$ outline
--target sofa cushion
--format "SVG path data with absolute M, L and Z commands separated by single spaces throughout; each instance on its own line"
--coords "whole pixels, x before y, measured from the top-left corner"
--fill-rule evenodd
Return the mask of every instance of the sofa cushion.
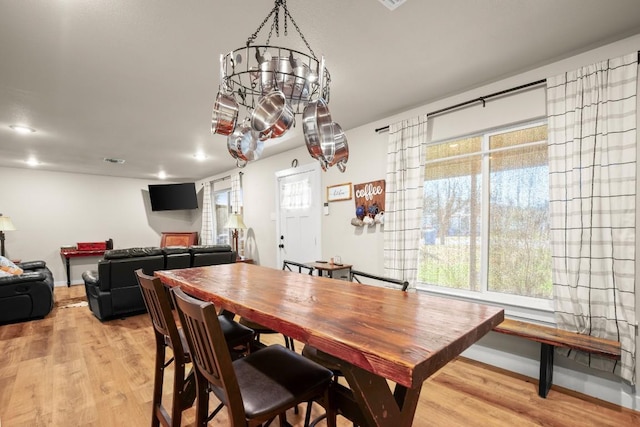
M 104 259 L 119 259 L 135 257 L 140 257 L 156 255 L 162 255 L 162 249 L 155 247 L 145 247 L 143 248 L 137 248 L 117 249 L 107 250 L 104 254 Z
M 229 245 L 194 245 L 189 248 L 192 253 L 205 253 L 224 252 L 228 252 L 232 251 L 231 246 Z
M 46 262 L 42 260 L 36 260 L 32 261 L 27 261 L 18 263 L 17 265 L 24 270 L 32 270 L 45 269 L 46 265 Z
M 182 246 L 171 246 L 169 247 L 165 247 L 162 249 L 165 256 L 165 269 L 172 269 L 189 268 L 191 265 L 191 254 L 188 247 Z
M 168 246 L 162 248 L 162 252 L 167 255 L 176 254 L 189 253 L 189 248 L 185 246 Z

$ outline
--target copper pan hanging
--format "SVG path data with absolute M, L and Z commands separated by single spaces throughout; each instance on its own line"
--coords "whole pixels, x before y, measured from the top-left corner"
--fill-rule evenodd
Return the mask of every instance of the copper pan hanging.
M 341 172 L 345 172 L 346 168 L 346 164 L 348 160 L 349 156 L 349 150 L 346 136 L 343 131 L 340 125 L 334 122 L 333 124 L 333 129 L 335 148 L 335 153 L 332 160 L 328 164 L 329 167 L 336 165 L 336 166 Z
M 239 107 L 233 96 L 225 93 L 225 86 L 221 85 L 213 106 L 211 130 L 212 134 L 219 134 L 227 136 L 231 134 L 235 129 L 238 115 Z M 221 54 L 220 59 L 220 78 L 221 82 L 225 81 L 225 74 L 223 62 L 223 57 Z
M 281 137 L 294 123 L 295 116 L 293 111 L 287 101 L 283 92 L 279 90 L 274 90 L 260 98 L 258 104 L 251 115 L 251 127 L 262 135 L 269 134 L 271 138 Z
M 319 160 L 324 170 L 333 161 L 335 154 L 334 125 L 326 102 L 321 98 L 308 103 L 303 112 L 303 131 L 307 148 L 312 157 Z

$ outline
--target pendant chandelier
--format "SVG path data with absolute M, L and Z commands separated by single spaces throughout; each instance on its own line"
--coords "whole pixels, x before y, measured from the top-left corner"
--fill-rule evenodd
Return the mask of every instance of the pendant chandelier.
M 345 172 L 348 159 L 348 146 L 346 137 L 340 126 L 332 120 L 328 107 L 331 79 L 323 58 L 318 59 L 288 10 L 285 0 L 276 0 L 274 7 L 247 41 L 245 46 L 220 56 L 220 83 L 212 114 L 212 133 L 226 136 L 229 153 L 235 158 L 238 167 L 244 167 L 250 161 L 258 160 L 270 139 L 282 137 L 295 124 L 296 116 L 301 116 L 305 141 L 310 155 L 319 162 L 323 170 L 335 165 L 341 172 Z M 282 17 L 285 37 L 291 22 L 307 49 L 307 53 L 285 47 L 270 45 L 273 33 L 279 38 Z M 271 18 L 271 25 L 264 44 L 256 44 L 257 36 Z

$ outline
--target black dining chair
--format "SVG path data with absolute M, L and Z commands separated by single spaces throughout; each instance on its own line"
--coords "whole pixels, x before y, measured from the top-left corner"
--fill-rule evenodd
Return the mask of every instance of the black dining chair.
M 260 344 L 260 336 L 263 334 L 276 334 L 278 332 L 243 317 L 241 317 L 239 321 L 242 325 L 249 327 L 255 331 L 255 341 Z M 285 260 L 283 262 L 282 270 L 294 271 L 297 268 L 297 272 L 312 275 L 314 270 L 314 268 L 301 263 Z M 283 334 L 286 347 L 295 352 L 294 340 Z
M 232 361 L 214 305 L 191 297 L 178 288 L 173 288 L 174 296 L 181 322 L 186 331 L 187 341 L 195 363 L 197 392 L 196 407 L 196 426 L 206 426 L 211 417 L 208 413 L 209 409 L 209 394 L 213 393 L 227 408 L 230 426 L 259 426 L 278 417 L 281 426 L 287 425 L 286 412 L 300 403 L 320 399 L 328 403 L 332 372 L 310 360 L 280 345 L 268 346 L 243 358 Z M 331 427 L 335 427 L 335 415 L 328 404 L 327 424 Z
M 339 361 L 333 356 L 323 352 L 314 347 L 309 345 L 305 345 L 302 351 L 302 355 L 318 363 L 332 371 L 334 375 L 335 389 L 336 393 L 343 393 L 344 387 L 338 383 L 339 379 L 343 374 L 339 366 Z M 370 282 L 377 283 L 406 292 L 410 282 L 397 279 L 389 278 L 351 269 L 350 277 L 351 281 L 363 284 L 361 280 L 370 279 Z M 312 402 L 309 402 L 305 418 L 305 426 L 313 427 L 319 421 L 326 416 L 322 415 L 311 422 L 310 421 Z M 341 414 L 352 420 L 354 426 L 366 424 L 364 420 L 359 419 L 359 414 Z
M 192 406 L 196 396 L 195 376 L 193 369 L 185 378 L 185 364 L 193 362 L 183 330 L 177 326 L 171 306 L 169 293 L 158 278 L 144 274 L 142 268 L 134 271 L 154 329 L 156 348 L 156 354 L 154 372 L 154 383 L 152 403 L 152 427 L 165 426 L 177 427 L 181 425 L 182 412 Z M 249 344 L 253 338 L 253 331 L 224 317 L 220 322 L 226 339 L 235 352 L 238 347 L 249 349 Z M 162 404 L 162 397 L 165 368 L 174 363 L 174 373 L 172 406 L 170 414 Z M 166 360 L 167 347 L 171 348 L 173 355 L 170 359 Z

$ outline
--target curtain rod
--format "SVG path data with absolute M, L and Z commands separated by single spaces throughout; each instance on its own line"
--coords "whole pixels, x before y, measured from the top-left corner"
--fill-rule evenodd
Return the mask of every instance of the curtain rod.
M 211 181 L 210 182 L 209 180 L 210 184 L 212 184 L 232 178 L 231 177 L 231 175 L 227 175 L 220 178 L 215 179 Z M 243 172 L 238 172 L 241 178 L 244 173 L 245 172 Z M 204 183 L 201 183 L 201 185 L 204 185 Z
M 428 117 L 439 114 L 462 107 L 473 103 L 480 102 L 485 106 L 485 101 L 490 98 L 498 96 L 511 92 L 516 91 L 533 86 L 540 85 L 538 84 L 546 83 L 546 79 L 542 79 L 537 81 L 501 91 L 484 96 L 479 97 L 471 100 L 448 107 L 425 114 Z M 384 132 L 389 130 L 389 126 L 386 126 L 373 130 L 377 133 Z M 640 49 L 636 52 L 638 56 L 637 59 L 638 64 L 640 64 Z
M 546 79 L 542 79 L 537 81 L 525 84 L 515 87 L 497 92 L 487 95 L 478 97 L 474 99 L 450 106 L 442 109 L 427 113 L 426 116 L 428 117 L 440 114 L 448 111 L 457 109 L 461 107 L 469 105 L 474 103 L 481 102 L 484 108 L 487 99 L 495 97 L 541 84 L 546 83 Z M 389 126 L 385 126 L 380 128 L 374 129 L 376 133 L 384 132 L 389 130 Z
M 231 177 L 232 176 L 229 175 L 209 181 L 210 184 L 213 184 L 217 182 L 223 181 L 227 179 L 230 179 Z M 204 182 L 200 184 L 203 186 L 204 184 Z

